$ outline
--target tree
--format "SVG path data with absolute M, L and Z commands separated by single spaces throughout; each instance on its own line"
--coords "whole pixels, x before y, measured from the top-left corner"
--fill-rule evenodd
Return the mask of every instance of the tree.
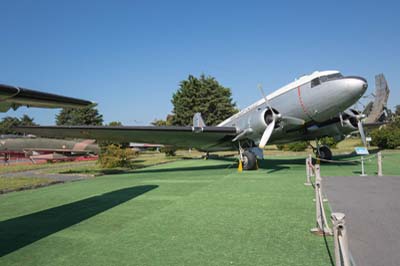
M 371 144 L 377 146 L 382 149 L 395 149 L 395 148 L 400 146 L 400 105 L 397 105 L 392 120 L 386 125 L 379 129 L 376 129 L 371 132 L 371 137 L 372 139 Z
M 109 123 L 108 126 L 122 126 L 122 123 L 118 121 L 113 121 Z
M 37 126 L 37 124 L 33 122 L 34 120 L 34 119 L 25 114 L 20 118 L 20 125 L 23 126 Z
M 173 115 L 169 114 L 168 116 L 167 114 L 166 120 L 160 119 L 156 119 L 152 122 L 151 123 L 152 125 L 157 126 L 171 126 L 172 124 Z
M 3 118 L 0 123 L 0 133 L 3 134 L 20 134 L 18 133 L 12 129 L 13 127 L 24 126 L 33 126 L 38 125 L 32 121 L 34 121 L 35 120 L 27 115 L 23 115 L 21 118 L 13 117 L 8 116 Z
M 56 124 L 59 125 L 102 125 L 103 121 L 103 117 L 98 111 L 95 104 L 90 106 L 81 108 L 63 108 L 60 112 L 56 117 Z
M 189 74 L 188 79 L 180 82 L 180 87 L 176 93 L 174 93 L 171 101 L 174 107 L 173 110 L 172 125 L 186 126 L 191 125 L 193 117 L 196 112 L 200 112 L 202 115 L 204 120 L 207 125 L 215 125 L 221 122 L 238 111 L 235 107 L 237 105 L 232 101 L 230 89 L 222 86 L 213 77 L 202 74 L 199 79 Z
M 154 126 L 167 126 L 167 121 L 165 120 L 160 119 L 156 119 L 152 122 L 150 123 Z
M 394 115 L 398 117 L 400 116 L 400 105 L 396 105 L 395 107 L 395 111 Z

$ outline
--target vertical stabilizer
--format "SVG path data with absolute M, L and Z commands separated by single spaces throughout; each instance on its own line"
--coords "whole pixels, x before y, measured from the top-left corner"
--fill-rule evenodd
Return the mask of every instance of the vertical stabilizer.
M 195 113 L 195 114 L 193 118 L 193 127 L 197 127 L 202 128 L 206 126 L 203 119 L 201 115 L 201 113 Z
M 390 91 L 386 80 L 383 74 L 380 74 L 375 76 L 375 98 L 372 104 L 372 108 L 370 105 L 369 107 L 370 111 L 367 117 L 365 122 L 368 123 L 379 122 L 382 117 L 386 108 L 387 103 Z

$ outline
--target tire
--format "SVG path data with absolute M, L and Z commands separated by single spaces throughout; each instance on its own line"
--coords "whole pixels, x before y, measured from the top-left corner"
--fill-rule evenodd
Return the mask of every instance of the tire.
M 242 155 L 243 158 L 242 162 L 244 171 L 245 170 L 253 170 L 257 169 L 257 159 L 254 153 L 253 153 L 249 151 L 244 151 Z
M 327 160 L 331 160 L 332 158 L 332 154 L 331 150 L 326 146 L 324 145 L 320 147 L 318 151 L 317 149 L 317 157 L 323 159 Z

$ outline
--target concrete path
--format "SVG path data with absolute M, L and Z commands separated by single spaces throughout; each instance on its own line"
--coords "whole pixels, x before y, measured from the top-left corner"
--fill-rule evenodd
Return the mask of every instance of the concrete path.
M 369 266 L 396 266 L 400 265 L 400 176 L 387 176 L 383 177 L 369 176 L 365 177 L 355 176 L 350 177 L 323 177 L 323 186 L 333 211 L 345 213 L 349 237 L 349 246 L 356 265 Z

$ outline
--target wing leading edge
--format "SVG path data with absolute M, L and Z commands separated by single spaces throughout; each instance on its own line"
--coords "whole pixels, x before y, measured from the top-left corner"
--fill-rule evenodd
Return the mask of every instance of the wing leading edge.
M 41 126 L 37 127 L 21 127 L 15 128 L 18 132 L 46 137 L 95 139 L 99 141 L 126 142 L 138 142 L 159 144 L 172 145 L 179 148 L 196 148 L 204 151 L 225 150 L 229 150 L 234 148 L 232 140 L 237 134 L 236 128 L 232 127 L 191 127 L 165 126 L 161 127 L 149 126 L 124 126 L 120 127 L 102 126 Z
M 0 84 L 0 112 L 6 112 L 10 109 L 16 110 L 19 106 L 37 107 L 48 108 L 79 107 L 83 107 L 92 104 L 92 102 L 86 100 L 42 92 L 23 88 L 7 85 Z

